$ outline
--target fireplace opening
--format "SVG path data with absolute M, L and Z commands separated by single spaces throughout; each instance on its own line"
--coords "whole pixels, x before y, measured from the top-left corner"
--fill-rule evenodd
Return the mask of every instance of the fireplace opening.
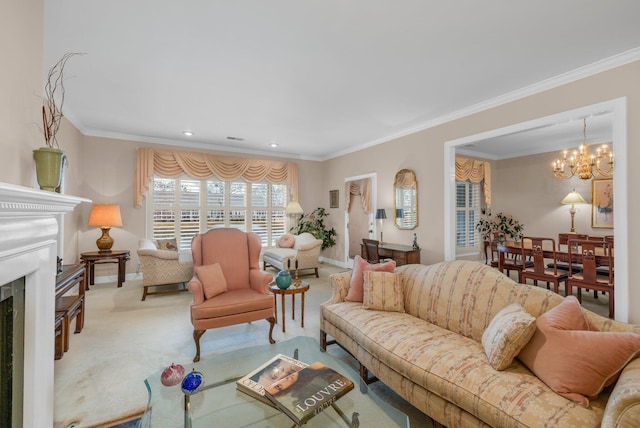
M 22 427 L 23 403 L 24 365 L 24 340 L 25 318 L 25 278 L 23 277 L 4 285 L 0 286 L 0 427 Z

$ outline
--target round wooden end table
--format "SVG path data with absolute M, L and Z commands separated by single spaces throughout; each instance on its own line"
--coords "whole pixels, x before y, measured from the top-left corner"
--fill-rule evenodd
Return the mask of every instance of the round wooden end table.
M 294 282 L 288 289 L 281 289 L 275 284 L 269 286 L 270 291 L 274 294 L 274 302 L 276 323 L 278 322 L 277 309 L 277 296 L 281 294 L 282 328 L 283 333 L 286 332 L 285 321 L 285 295 L 291 295 L 291 305 L 292 319 L 295 320 L 295 294 L 301 294 L 301 327 L 304 327 L 304 316 L 305 294 L 310 288 L 310 284 L 304 281 L 300 281 L 299 285 L 294 285 Z

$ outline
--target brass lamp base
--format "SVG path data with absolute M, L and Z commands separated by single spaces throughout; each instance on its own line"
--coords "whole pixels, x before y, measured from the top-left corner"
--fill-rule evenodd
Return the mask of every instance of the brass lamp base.
M 101 227 L 102 234 L 101 237 L 96 240 L 96 244 L 100 252 L 110 252 L 113 245 L 114 241 L 109 235 L 110 227 Z

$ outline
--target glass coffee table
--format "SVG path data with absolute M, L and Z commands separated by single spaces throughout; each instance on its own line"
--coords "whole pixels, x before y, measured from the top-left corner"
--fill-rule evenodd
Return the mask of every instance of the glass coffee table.
M 144 380 L 149 393 L 149 402 L 140 426 L 157 428 L 198 427 L 293 427 L 293 422 L 283 413 L 236 389 L 236 381 L 274 356 L 280 353 L 292 356 L 298 350 L 297 359 L 307 363 L 319 361 L 348 377 L 354 382 L 355 388 L 335 402 L 337 409 L 330 407 L 313 417 L 305 426 L 310 428 L 331 427 L 349 428 L 354 412 L 358 413 L 359 426 L 371 428 L 409 427 L 408 417 L 376 396 L 360 378 L 357 372 L 343 362 L 320 350 L 318 342 L 314 338 L 301 336 L 274 344 L 246 348 L 210 357 L 197 363 L 184 364 L 185 374 L 194 369 L 202 373 L 204 380 L 203 391 L 189 397 L 187 406 L 180 384 L 169 387 L 162 385 L 160 379 L 161 369 Z

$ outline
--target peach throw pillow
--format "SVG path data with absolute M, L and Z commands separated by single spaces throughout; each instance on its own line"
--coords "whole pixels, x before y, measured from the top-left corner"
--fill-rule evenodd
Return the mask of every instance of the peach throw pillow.
M 356 255 L 354 261 L 354 267 L 352 273 L 349 290 L 345 299 L 346 301 L 357 302 L 362 302 L 364 292 L 363 288 L 364 280 L 364 271 L 371 270 L 381 272 L 394 272 L 397 263 L 393 260 L 388 262 L 377 264 L 370 264 L 363 259 L 358 255 Z
M 589 325 L 582 312 L 578 300 L 573 296 L 567 296 L 562 303 L 536 318 L 537 328 L 531 340 L 517 356 L 535 375 L 557 393 L 585 407 L 589 406 L 589 398 L 596 397 L 605 387 L 614 383 L 624 367 L 640 353 L 640 334 L 624 332 L 605 332 L 589 330 Z
M 278 242 L 278 246 L 281 248 L 292 248 L 295 244 L 295 238 L 292 234 L 288 233 L 284 233 L 279 239 Z
M 404 302 L 403 277 L 401 272 L 393 273 L 367 270 L 364 273 L 363 309 L 368 309 L 384 311 L 399 312 L 404 313 Z
M 214 264 L 198 266 L 195 269 L 197 275 L 203 286 L 204 292 L 206 299 L 209 299 L 225 292 L 229 290 L 221 266 L 218 262 Z

